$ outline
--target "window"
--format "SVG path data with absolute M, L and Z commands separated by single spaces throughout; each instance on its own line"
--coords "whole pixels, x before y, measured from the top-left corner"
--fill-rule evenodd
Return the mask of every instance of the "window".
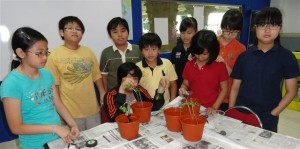
M 154 18 L 168 18 L 168 28 L 167 32 L 168 36 L 168 44 L 162 46 L 161 51 L 166 52 L 171 51 L 176 45 L 176 44 L 180 42 L 180 36 L 179 27 L 182 19 L 186 17 L 194 16 L 194 11 L 197 6 L 203 7 L 203 13 L 202 11 L 203 16 L 199 18 L 196 18 L 198 23 L 198 29 L 204 29 L 202 28 L 213 30 L 218 36 L 221 32 L 220 26 L 221 20 L 225 12 L 230 9 L 240 9 L 241 11 L 241 6 L 225 5 L 210 4 L 197 2 L 184 2 L 180 1 L 160 0 L 142 0 L 142 23 L 143 33 L 151 32 L 155 32 L 154 25 Z

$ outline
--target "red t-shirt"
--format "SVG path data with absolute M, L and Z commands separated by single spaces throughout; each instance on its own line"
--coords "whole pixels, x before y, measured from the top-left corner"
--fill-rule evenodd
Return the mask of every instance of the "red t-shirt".
M 184 69 L 183 76 L 184 79 L 188 80 L 189 84 L 189 87 L 192 92 L 192 97 L 196 98 L 200 100 L 202 106 L 207 107 L 211 107 L 214 103 L 220 92 L 220 83 L 223 81 L 227 80 L 229 77 L 225 64 L 222 62 L 218 62 L 214 61 L 209 65 L 205 65 L 201 68 L 200 69 L 196 63 L 196 62 L 195 58 L 194 60 L 187 62 L 187 63 Z
M 222 39 L 220 35 L 218 38 L 220 45 L 220 50 L 219 54 L 231 68 L 232 70 L 238 56 L 243 52 L 246 50 L 245 46 L 237 40 L 235 39 L 231 40 L 227 45 L 222 45 L 221 41 Z M 232 84 L 232 80 L 230 77 L 228 80 L 228 92 L 223 102 L 226 103 L 228 103 L 229 99 L 229 96 Z

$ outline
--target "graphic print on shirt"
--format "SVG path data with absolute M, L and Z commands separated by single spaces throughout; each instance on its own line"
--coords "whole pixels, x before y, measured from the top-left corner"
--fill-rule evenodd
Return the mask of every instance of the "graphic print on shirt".
M 180 59 L 181 55 L 181 52 L 177 52 L 175 57 L 179 59 Z
M 30 99 L 31 101 L 32 102 L 33 102 L 35 106 L 38 106 L 44 103 L 49 102 L 51 101 L 52 103 L 53 97 L 52 88 L 50 87 L 40 87 L 35 90 L 29 91 L 28 92 L 26 95 L 26 99 Z
M 91 73 L 92 65 L 92 61 L 87 58 L 82 58 L 78 59 L 73 59 L 68 62 L 72 65 L 67 66 L 66 71 L 64 74 L 64 79 L 65 79 L 70 83 L 72 84 L 79 83 L 89 76 Z M 73 61 L 75 62 L 70 62 Z

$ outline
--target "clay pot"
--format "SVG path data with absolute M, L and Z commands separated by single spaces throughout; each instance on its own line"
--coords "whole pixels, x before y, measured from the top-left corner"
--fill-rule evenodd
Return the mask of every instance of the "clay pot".
M 182 130 L 180 119 L 181 116 L 186 114 L 187 113 L 180 108 L 176 108 L 172 107 L 171 108 L 165 109 L 164 112 L 166 122 L 167 126 L 167 129 L 170 131 L 174 132 L 178 132 Z
M 153 105 L 151 102 L 144 101 L 142 102 L 136 102 L 131 105 L 131 107 L 133 111 L 133 113 L 139 116 L 140 117 L 140 121 L 141 123 L 145 123 L 150 121 L 151 113 Z
M 193 142 L 198 141 L 202 139 L 202 137 L 204 126 L 207 120 L 203 117 L 199 115 L 183 115 L 185 116 L 181 116 L 180 121 L 181 121 L 183 133 L 183 137 L 188 141 L 189 141 Z
M 122 114 L 118 116 L 117 115 L 116 119 L 115 119 L 118 125 L 119 130 L 121 137 L 125 139 L 130 140 L 134 139 L 138 137 L 139 125 L 139 117 L 137 115 L 133 114 L 131 114 L 129 118 L 130 118 L 131 121 L 129 121 L 128 117 L 124 114 Z
M 198 115 L 200 110 L 200 101 L 195 98 L 190 98 L 188 99 L 184 99 L 181 101 L 182 107 L 183 110 L 187 112 L 186 113 L 190 114 L 191 115 Z M 194 103 L 192 104 L 186 104 L 186 102 L 189 103 Z

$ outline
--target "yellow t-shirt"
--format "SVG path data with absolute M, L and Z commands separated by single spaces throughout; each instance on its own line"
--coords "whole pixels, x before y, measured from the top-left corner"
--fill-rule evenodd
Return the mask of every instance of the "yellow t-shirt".
M 174 81 L 178 79 L 177 75 L 174 68 L 172 64 L 168 59 L 162 58 L 161 57 L 162 63 L 161 65 L 157 65 L 152 71 L 150 68 L 151 67 L 143 67 L 142 63 L 144 60 L 137 63 L 135 64 L 141 69 L 142 73 L 142 77 L 139 83 L 142 87 L 143 87 L 148 91 L 152 98 L 154 98 L 155 94 L 155 91 L 158 87 L 160 79 L 163 77 L 162 70 L 164 71 L 165 75 L 170 81 Z M 170 98 L 170 93 L 168 87 L 165 91 L 164 96 L 166 102 L 165 103 L 165 104 L 169 102 Z
M 67 108 L 70 112 L 74 118 L 84 118 L 96 114 L 100 109 L 99 105 L 97 101 L 94 86 L 94 81 L 101 79 L 101 74 L 99 69 L 99 65 L 97 59 L 94 54 L 90 48 L 84 46 L 80 46 L 77 50 L 73 50 L 69 49 L 64 46 L 59 46 L 51 51 L 51 54 L 48 59 L 45 67 L 50 70 L 55 79 L 55 85 L 59 85 L 60 97 L 63 103 Z

